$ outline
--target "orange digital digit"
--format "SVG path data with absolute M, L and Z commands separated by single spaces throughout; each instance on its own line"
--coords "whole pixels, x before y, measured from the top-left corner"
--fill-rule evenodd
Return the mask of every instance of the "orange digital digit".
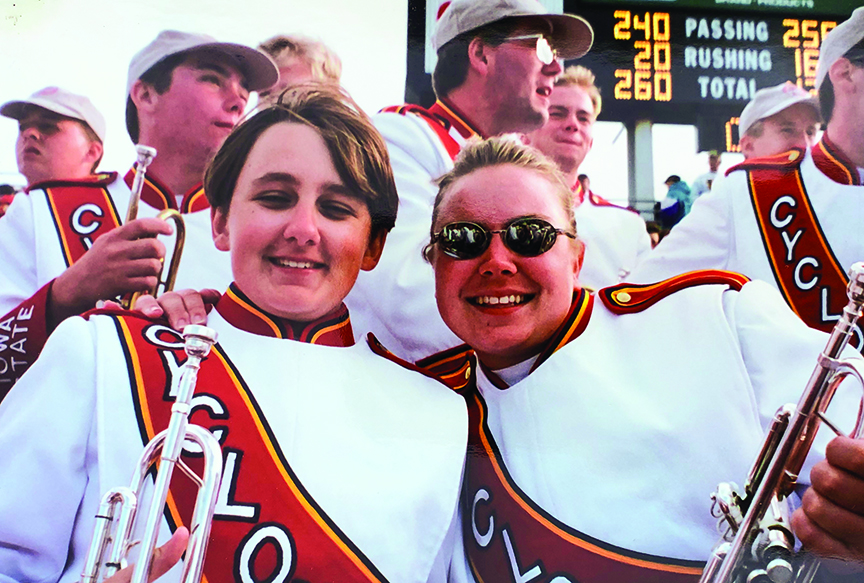
M 825 35 L 831 30 L 836 27 L 837 23 L 834 21 L 823 21 L 820 27 L 821 39 L 825 40 L 824 39 Z
M 668 13 L 658 13 L 653 14 L 653 32 L 655 41 L 670 41 L 670 17 Z
M 787 27 L 787 31 L 783 34 L 783 46 L 787 48 L 796 48 L 800 46 L 800 41 L 798 38 L 800 34 L 800 24 L 798 19 L 783 19 L 783 26 Z
M 640 51 L 634 56 L 634 68 L 637 70 L 651 70 L 652 55 L 651 51 L 652 47 L 652 43 L 645 41 L 634 41 L 634 47 Z
M 655 42 L 653 49 L 654 49 L 653 53 L 654 57 L 653 62 L 654 69 L 657 71 L 671 71 L 671 47 L 669 42 Z
M 636 100 L 645 101 L 651 100 L 652 96 L 652 86 L 651 79 L 652 75 L 650 71 L 639 70 L 635 74 L 635 89 L 634 94 Z
M 636 30 L 643 30 L 646 42 L 651 40 L 651 22 L 650 13 L 646 12 L 643 20 L 640 21 L 639 15 L 633 15 L 633 28 Z
M 820 44 L 818 26 L 818 22 L 813 20 L 803 20 L 801 23 L 801 36 L 805 39 L 802 43 L 802 46 L 806 48 L 819 48 Z
M 620 79 L 616 84 L 614 90 L 614 98 L 622 100 L 628 100 L 632 99 L 632 71 L 624 69 L 619 69 L 615 71 L 615 77 Z
M 668 71 L 655 72 L 654 79 L 654 99 L 657 101 L 670 101 L 672 97 L 672 86 L 671 73 Z
M 616 40 L 629 40 L 631 36 L 630 28 L 631 24 L 631 13 L 627 10 L 617 10 L 612 14 L 618 20 L 613 29 L 613 35 Z

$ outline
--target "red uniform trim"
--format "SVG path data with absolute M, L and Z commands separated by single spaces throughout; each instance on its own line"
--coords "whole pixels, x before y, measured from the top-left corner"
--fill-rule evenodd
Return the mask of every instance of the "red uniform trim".
M 444 380 L 431 371 L 420 367 L 405 360 L 390 352 L 371 332 L 367 334 L 367 342 L 370 348 L 375 354 L 393 362 L 406 369 L 422 374 L 427 377 L 435 380 L 449 386 Z
M 840 184 L 862 186 L 859 172 L 855 164 L 849 160 L 829 138 L 826 131 L 821 139 L 810 151 L 815 164 L 820 171 L 834 181 Z
M 79 186 L 83 185 L 98 186 L 106 186 L 110 184 L 117 178 L 117 172 L 102 172 L 82 178 L 71 180 L 49 180 L 33 184 L 27 187 L 23 192 L 28 193 L 35 190 L 68 186 Z
M 175 209 L 185 214 L 209 208 L 209 203 L 204 195 L 203 186 L 200 182 L 184 194 L 179 209 L 177 204 L 175 195 L 153 175 L 152 171 L 147 171 L 140 199 L 150 206 L 158 210 Z M 134 166 L 124 175 L 124 183 L 131 189 L 137 170 Z
M 233 326 L 258 335 L 336 347 L 353 346 L 354 337 L 347 309 L 343 304 L 332 312 L 312 322 L 297 322 L 278 317 L 268 313 L 258 307 L 237 287 L 236 283 L 232 283 L 216 305 L 217 311 Z
M 474 351 L 466 344 L 462 344 L 417 361 L 417 366 L 433 375 L 449 387 L 457 391 L 463 389 L 472 382 L 475 363 Z
M 634 284 L 624 283 L 599 290 L 597 294 L 608 310 L 617 315 L 622 314 L 640 312 L 679 290 L 695 286 L 721 284 L 739 291 L 750 279 L 745 276 L 734 272 L 719 270 L 699 270 L 682 274 L 654 284 Z
M 792 170 L 799 167 L 804 158 L 805 150 L 798 148 L 793 148 L 792 150 L 771 156 L 747 159 L 740 163 L 729 168 L 726 172 L 727 177 L 731 173 L 738 170 L 749 170 L 766 168 L 769 169 L 783 169 Z
M 456 158 L 462 147 L 461 143 L 450 133 L 452 128 L 464 139 L 479 134 L 452 105 L 439 100 L 428 110 L 418 105 L 409 104 L 388 107 L 381 110 L 383 112 L 396 113 L 402 115 L 414 114 L 422 118 L 436 134 L 452 160 Z
M 547 583 L 561 576 L 582 583 L 688 583 L 697 581 L 704 566 L 703 562 L 679 560 L 632 551 L 599 540 L 564 524 L 540 507 L 523 492 L 510 475 L 488 426 L 486 405 L 479 393 L 473 391 L 466 397 L 469 414 L 469 453 L 466 463 L 463 517 L 463 533 L 469 564 L 477 580 L 488 582 L 523 580 L 541 583 Z
M 387 581 L 373 564 L 333 522 L 314 500 L 294 473 L 278 444 L 252 393 L 222 348 L 217 343 L 201 366 L 196 395 L 206 396 L 222 410 L 194 408 L 189 421 L 205 427 L 220 438 L 226 468 L 221 487 L 229 492 L 220 495 L 226 502 L 214 518 L 204 570 L 206 583 L 232 583 L 241 579 L 241 573 L 254 573 L 255 580 L 270 580 L 279 575 L 279 580 L 332 581 L 356 583 L 377 583 Z M 181 342 L 176 332 L 143 319 L 117 316 L 115 320 L 126 358 L 143 443 L 168 425 L 174 397 L 170 393 L 169 359 L 181 364 L 185 359 L 184 350 L 163 344 Z M 189 523 L 197 491 L 187 478 L 173 479 L 165 514 L 173 529 Z M 183 460 L 196 471 L 201 471 L 202 460 L 193 453 L 184 452 Z
M 44 346 L 50 333 L 47 322 L 48 300 L 53 280 L 0 318 L 0 403 L 4 398 L 10 389 L 38 357 Z

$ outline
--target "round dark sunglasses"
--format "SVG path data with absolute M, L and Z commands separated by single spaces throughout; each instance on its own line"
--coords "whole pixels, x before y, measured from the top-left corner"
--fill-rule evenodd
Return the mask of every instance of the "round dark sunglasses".
M 489 246 L 493 235 L 498 233 L 506 247 L 517 254 L 526 257 L 538 256 L 550 250 L 554 245 L 559 234 L 575 239 L 575 234 L 556 228 L 545 220 L 534 218 L 519 218 L 512 221 L 501 230 L 489 230 L 482 226 L 471 222 L 456 222 L 445 225 L 442 229 L 433 235 L 431 242 L 439 247 L 444 254 L 457 259 L 472 259 L 481 256 Z

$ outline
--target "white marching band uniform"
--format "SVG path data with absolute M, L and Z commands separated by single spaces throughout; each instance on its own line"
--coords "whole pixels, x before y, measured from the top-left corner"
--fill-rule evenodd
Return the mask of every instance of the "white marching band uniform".
M 411 112 L 384 111 L 373 117 L 374 124 L 386 142 L 399 198 L 398 214 L 395 226 L 389 233 L 380 262 L 373 271 L 361 272 L 354 287 L 345 300 L 351 314 L 355 332 L 363 334 L 370 330 L 393 354 L 412 362 L 462 343 L 440 318 L 434 294 L 434 272 L 422 256 L 422 250 L 429 240 L 432 212 L 437 191 L 434 181 L 453 168 L 453 158 L 460 147 L 473 132 L 451 111 L 440 108 L 447 117 L 451 145 L 455 144 L 452 156 L 439 135 L 431 126 L 434 121 Z M 464 136 L 456 130 L 457 126 L 463 130 Z
M 76 246 L 90 247 L 96 230 L 104 225 L 121 223 L 129 205 L 130 190 L 122 175 L 102 173 L 90 180 L 61 183 L 58 187 L 38 188 L 17 196 L 4 217 L 0 234 L 0 335 L 9 341 L 0 342 L 0 394 L 5 394 L 11 385 L 36 358 L 50 331 L 46 329 L 45 319 L 47 286 L 69 266 L 69 249 Z M 187 259 L 180 264 L 176 282 L 176 289 L 225 289 L 232 280 L 229 255 L 216 249 L 212 239 L 209 209 L 200 189 L 194 193 L 199 210 L 183 213 L 186 229 L 185 253 Z M 75 203 L 76 188 L 90 192 L 106 192 L 108 197 L 97 196 L 102 202 L 96 205 L 92 200 Z M 161 209 L 152 208 L 143 196 L 139 206 L 139 218 L 155 217 Z M 73 208 L 55 213 L 49 198 L 49 190 L 54 192 L 58 200 L 67 201 Z M 68 215 L 69 224 L 63 230 L 55 220 L 55 216 L 65 224 Z M 144 187 L 156 192 L 151 181 Z M 171 244 L 166 238 L 166 245 L 170 254 Z M 81 189 L 82 184 L 90 187 Z
M 597 296 L 585 312 L 567 323 L 570 330 L 581 330 L 529 373 L 525 363 L 496 373 L 479 368 L 476 383 L 486 410 L 486 426 L 498 448 L 513 490 L 523 492 L 521 506 L 552 517 L 568 543 L 556 551 L 557 538 L 536 544 L 542 529 L 529 530 L 534 521 L 502 508 L 503 491 L 491 472 L 478 478 L 478 457 L 469 456 L 466 472 L 464 533 L 469 561 L 480 566 L 478 580 L 530 580 L 558 574 L 563 582 L 696 581 L 719 536 L 709 497 L 721 481 L 744 482 L 776 410 L 785 403 L 797 403 L 828 336 L 803 325 L 768 285 L 753 281 L 737 292 L 724 285 L 696 285 L 667 295 L 649 308 L 616 315 Z M 850 427 L 848 416 L 857 411 L 858 392 L 842 388 L 829 411 Z M 823 428 L 816 441 L 819 454 L 833 434 Z M 472 416 L 470 442 L 476 450 L 484 445 L 475 438 L 475 420 Z M 643 299 L 626 284 L 610 288 L 630 292 L 635 303 Z M 800 481 L 807 483 L 811 464 L 809 459 Z M 662 334 L 672 326 L 675 335 Z M 600 565 L 587 572 L 588 564 Z
M 231 325 L 214 309 L 207 323 L 219 333 L 218 345 L 233 364 L 272 432 L 272 440 L 312 500 L 371 563 L 381 576 L 362 581 L 444 581 L 454 545 L 462 546 L 456 512 L 466 440 L 466 416 L 463 400 L 434 381 L 375 354 L 365 342 L 348 347 L 321 346 L 259 335 Z M 42 357 L 11 391 L 0 410 L 0 582 L 71 582 L 79 579 L 100 497 L 110 488 L 128 484 L 143 446 L 130 385 L 130 374 L 115 315 L 76 316 L 62 323 L 47 343 Z M 228 449 L 223 446 L 226 463 L 214 525 L 241 513 L 244 500 L 226 502 L 228 496 L 241 497 L 237 484 L 259 472 L 259 467 L 243 467 L 242 457 L 227 465 Z M 153 329 L 155 336 L 176 342 L 178 334 L 160 326 Z M 180 570 L 176 566 L 164 580 L 176 581 Z M 170 535 L 164 519 L 160 542 Z M 266 498 L 271 483 L 259 486 Z M 221 552 L 212 545 L 207 559 Z M 228 477 L 229 465 L 238 473 Z
M 697 269 L 720 269 L 733 271 L 768 282 L 780 290 L 790 305 L 808 325 L 825 331 L 832 327 L 845 301 L 845 274 L 853 263 L 864 260 L 864 241 L 860 227 L 864 222 L 862 171 L 847 163 L 824 134 L 822 140 L 805 153 L 795 150 L 766 159 L 751 159 L 731 169 L 727 176 L 715 182 L 713 189 L 698 200 L 691 211 L 633 272 L 628 282 L 652 282 Z M 772 179 L 759 180 L 751 177 L 777 168 L 786 172 L 798 185 L 776 187 Z M 764 216 L 760 221 L 753 200 L 763 200 Z M 777 239 L 773 252 L 768 248 L 766 234 Z M 864 349 L 859 330 L 851 343 Z
M 595 290 L 610 286 L 627 280 L 630 273 L 651 249 L 651 240 L 646 228 L 645 222 L 636 212 L 613 204 L 592 193 L 584 194 L 577 181 L 577 187 L 574 191 L 574 196 L 581 201 L 574 209 L 578 236 L 585 245 L 585 257 L 579 276 L 579 280 L 581 284 Z

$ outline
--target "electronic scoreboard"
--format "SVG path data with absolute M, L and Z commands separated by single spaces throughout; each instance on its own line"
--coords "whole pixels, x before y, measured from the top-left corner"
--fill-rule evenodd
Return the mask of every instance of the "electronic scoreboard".
M 582 15 L 594 28 L 594 46 L 586 56 L 569 64 L 580 64 L 593 70 L 604 101 L 600 120 L 632 123 L 638 120 L 696 125 L 699 131 L 699 148 L 737 151 L 737 117 L 758 89 L 790 81 L 813 92 L 820 45 L 825 35 L 857 7 L 857 0 L 661 0 L 624 3 L 613 0 L 563 0 L 564 12 Z M 409 7 L 408 100 L 427 105 L 431 98 L 428 76 L 422 69 L 423 56 L 415 53 L 427 45 L 416 37 L 426 32 L 416 20 L 429 9 L 430 1 L 411 1 Z

